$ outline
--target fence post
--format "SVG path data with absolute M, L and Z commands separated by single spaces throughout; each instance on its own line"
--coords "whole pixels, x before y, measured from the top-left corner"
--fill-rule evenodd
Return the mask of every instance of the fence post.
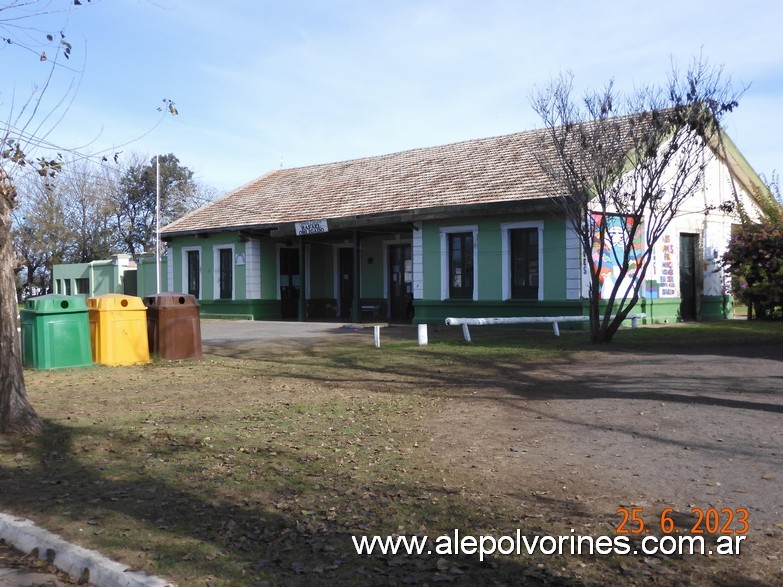
M 427 324 L 418 324 L 418 342 L 419 346 L 427 346 L 428 342 L 428 337 Z
M 465 342 L 471 342 L 471 339 L 468 324 L 464 323 L 462 325 L 463 335 Z

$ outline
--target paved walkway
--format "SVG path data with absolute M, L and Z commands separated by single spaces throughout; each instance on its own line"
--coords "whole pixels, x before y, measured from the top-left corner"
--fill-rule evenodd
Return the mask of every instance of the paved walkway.
M 349 322 L 298 322 L 227 320 L 208 319 L 201 321 L 202 344 L 207 345 L 226 346 L 234 344 L 260 343 L 278 345 L 314 344 L 319 342 L 334 343 L 336 337 L 361 336 L 367 339 L 369 346 L 373 345 L 373 329 L 366 324 L 353 325 Z M 382 328 L 381 341 L 400 340 L 417 341 L 417 327 L 410 324 L 390 324 L 378 322 L 386 327 Z M 459 329 L 451 329 L 456 333 Z
M 222 344 L 264 341 L 269 342 L 284 341 L 311 340 L 325 337 L 347 331 L 344 327 L 345 323 L 333 322 L 329 323 L 313 322 L 254 321 L 238 320 L 219 320 L 207 319 L 201 321 L 202 342 L 208 344 Z

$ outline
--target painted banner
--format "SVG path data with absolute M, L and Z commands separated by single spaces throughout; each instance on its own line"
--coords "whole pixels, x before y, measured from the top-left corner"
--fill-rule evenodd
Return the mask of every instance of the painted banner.
M 610 295 L 621 270 L 625 256 L 625 249 L 629 234 L 633 227 L 634 217 L 614 214 L 591 213 L 593 240 L 592 254 L 594 265 L 597 269 L 600 260 L 599 280 L 601 287 L 601 297 L 607 299 Z M 624 279 L 624 283 L 618 293 L 622 296 L 630 283 L 625 281 L 634 279 L 638 266 L 638 261 L 643 251 L 643 246 L 640 226 L 638 228 L 628 255 L 628 271 Z M 600 232 L 603 228 L 604 234 L 604 242 L 601 248 Z

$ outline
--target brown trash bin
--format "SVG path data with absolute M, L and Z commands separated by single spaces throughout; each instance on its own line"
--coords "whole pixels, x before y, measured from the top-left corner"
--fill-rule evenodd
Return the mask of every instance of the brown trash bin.
M 189 294 L 169 293 L 163 293 L 143 297 L 144 303 L 147 308 L 147 328 L 150 354 L 169 360 L 192 359 L 202 360 L 201 333 L 199 311 L 199 305 L 195 297 Z

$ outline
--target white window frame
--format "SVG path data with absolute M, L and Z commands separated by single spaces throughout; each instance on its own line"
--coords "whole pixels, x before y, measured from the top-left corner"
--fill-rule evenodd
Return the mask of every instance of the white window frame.
M 231 249 L 232 274 L 231 293 L 231 301 L 236 300 L 236 283 L 235 248 L 234 244 L 227 244 L 223 245 L 215 245 L 213 248 L 213 300 L 220 301 L 228 301 L 219 297 L 220 289 L 220 250 Z
M 444 227 L 440 228 L 441 274 L 441 301 L 452 299 L 449 296 L 449 256 L 448 235 L 456 233 L 472 233 L 473 241 L 473 294 L 471 300 L 478 301 L 478 285 L 479 281 L 478 276 L 479 272 L 478 261 L 478 225 L 468 225 L 464 226 L 458 226 Z
M 544 221 L 521 221 L 517 222 L 500 223 L 502 246 L 501 258 L 502 292 L 502 300 L 512 300 L 511 276 L 510 233 L 511 230 L 536 228 L 538 239 L 538 262 L 539 266 L 538 279 L 538 301 L 544 301 L 544 260 L 543 251 Z
M 390 289 L 391 285 L 389 281 L 390 266 L 389 265 L 390 247 L 397 245 L 407 245 L 411 246 L 411 255 L 413 254 L 411 238 L 401 238 L 399 234 L 395 239 L 382 240 L 383 258 L 383 285 L 384 299 L 389 300 L 390 296 Z M 413 282 L 411 282 L 411 287 L 413 290 Z
M 196 250 L 199 254 L 199 289 L 197 299 L 201 300 L 203 293 L 203 254 L 201 246 L 190 246 L 188 247 L 183 247 L 181 251 L 182 265 L 182 287 L 180 291 L 187 292 L 188 284 L 188 253 Z

